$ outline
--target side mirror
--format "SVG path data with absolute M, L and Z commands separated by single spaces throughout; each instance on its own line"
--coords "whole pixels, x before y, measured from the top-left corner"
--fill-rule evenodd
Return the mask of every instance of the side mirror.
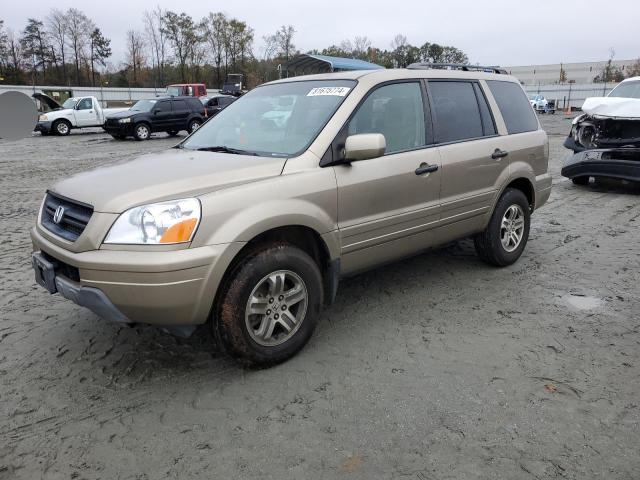
M 386 150 L 386 141 L 384 135 L 377 133 L 369 133 L 365 134 L 358 134 L 347 137 L 345 144 L 345 160 L 350 161 L 354 161 L 365 160 L 380 157 L 384 155 Z

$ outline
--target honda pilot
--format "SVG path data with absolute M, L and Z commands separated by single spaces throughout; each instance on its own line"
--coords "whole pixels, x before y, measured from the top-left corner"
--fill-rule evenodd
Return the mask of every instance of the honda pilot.
M 200 324 L 210 328 L 215 339 L 228 353 L 250 364 L 268 365 L 283 361 L 298 352 L 312 335 L 322 309 L 334 300 L 340 279 L 463 237 L 472 237 L 480 259 L 499 268 L 517 262 L 527 243 L 532 213 L 547 201 L 552 184 L 548 168 L 548 140 L 519 82 L 499 69 L 468 66 L 444 69 L 428 65 L 415 65 L 407 69 L 362 71 L 295 77 L 264 84 L 234 102 L 172 149 L 62 180 L 47 191 L 34 228 L 32 262 L 38 284 L 115 322 L 155 324 L 177 334 L 188 335 Z M 166 112 L 177 98 L 148 101 L 143 106 L 149 117 L 164 103 Z M 134 133 L 139 118 L 131 114 L 131 126 Z

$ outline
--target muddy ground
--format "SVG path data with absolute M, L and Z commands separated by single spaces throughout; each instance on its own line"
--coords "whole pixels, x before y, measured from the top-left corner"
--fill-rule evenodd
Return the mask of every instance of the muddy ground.
M 0 479 L 153 479 L 176 478 L 266 479 L 546 479 L 640 479 L 640 195 L 637 188 L 616 184 L 577 187 L 559 175 L 563 140 L 570 123 L 560 114 L 541 118 L 550 136 L 554 187 L 550 202 L 534 214 L 530 241 L 522 259 L 514 266 L 495 270 L 478 261 L 468 240 L 341 282 L 337 303 L 325 312 L 312 341 L 298 356 L 277 368 L 247 372 L 211 348 L 205 335 L 183 341 L 149 327 L 128 328 L 109 323 L 35 285 L 30 265 L 29 231 L 47 186 L 69 174 L 171 146 L 176 141 L 161 135 L 149 142 L 116 142 L 102 132 L 74 133 L 68 138 L 38 136 L 0 146 Z

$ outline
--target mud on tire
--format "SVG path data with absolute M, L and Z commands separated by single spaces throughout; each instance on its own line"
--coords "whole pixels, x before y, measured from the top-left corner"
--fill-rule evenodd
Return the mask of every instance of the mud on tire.
M 272 243 L 250 250 L 243 259 L 234 266 L 224 282 L 217 302 L 212 313 L 211 325 L 214 337 L 228 354 L 248 365 L 257 366 L 267 366 L 282 362 L 296 354 L 307 342 L 313 333 L 323 302 L 322 276 L 318 265 L 307 253 L 287 243 Z M 301 317 L 297 323 L 284 322 L 284 316 L 272 327 L 273 337 L 266 340 L 260 335 L 262 326 L 274 324 L 273 318 L 285 312 L 288 306 L 292 313 Z M 287 305 L 288 297 L 293 301 L 292 293 L 297 282 L 306 292 L 304 311 L 300 299 L 297 304 Z M 280 288 L 272 285 L 269 279 L 280 272 L 289 272 Z M 260 315 L 249 313 L 256 311 L 264 312 Z M 261 304 L 253 303 L 256 298 L 260 300 Z M 279 344 L 277 335 L 282 336 Z M 278 295 L 279 291 L 287 295 L 282 295 Z

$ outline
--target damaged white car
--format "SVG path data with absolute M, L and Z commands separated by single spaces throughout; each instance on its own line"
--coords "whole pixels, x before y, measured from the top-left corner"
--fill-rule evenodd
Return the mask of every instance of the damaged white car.
M 640 181 L 640 77 L 633 77 L 623 81 L 605 97 L 595 97 L 586 99 L 582 108 L 583 114 L 573 119 L 571 131 L 564 143 L 565 147 L 571 150 L 575 153 L 567 158 L 561 171 L 562 175 L 571 179 L 575 184 L 587 184 L 590 177 L 605 177 L 622 179 L 632 181 Z

